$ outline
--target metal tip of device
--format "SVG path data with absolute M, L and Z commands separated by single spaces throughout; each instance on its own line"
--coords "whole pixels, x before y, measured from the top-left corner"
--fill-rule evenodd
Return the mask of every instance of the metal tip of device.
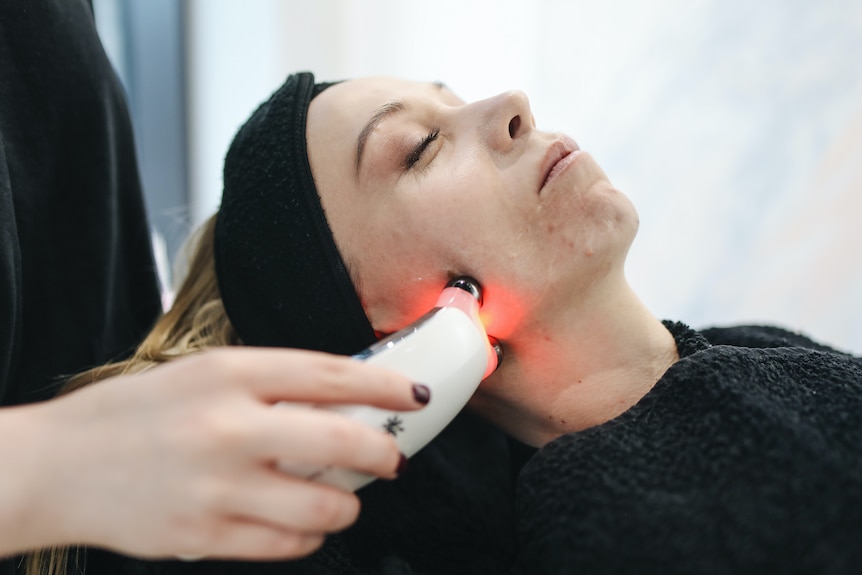
M 478 301 L 481 307 L 483 299 L 480 284 L 474 279 L 468 276 L 461 276 L 450 281 L 447 285 L 447 287 L 455 287 L 468 292 Z
M 497 360 L 495 370 L 499 368 L 503 360 L 503 350 L 502 345 L 497 338 L 492 336 L 488 336 L 491 346 L 494 351 L 496 355 Z

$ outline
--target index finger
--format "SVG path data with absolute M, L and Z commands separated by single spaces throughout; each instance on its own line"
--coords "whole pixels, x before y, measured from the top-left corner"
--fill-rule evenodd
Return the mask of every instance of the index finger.
M 410 381 L 407 377 L 392 370 L 347 357 L 312 351 L 288 349 L 260 348 L 220 349 L 228 372 L 234 374 L 262 400 L 273 403 L 283 401 L 322 404 L 365 404 L 391 410 L 415 410 L 427 403 L 429 396 L 428 388 Z

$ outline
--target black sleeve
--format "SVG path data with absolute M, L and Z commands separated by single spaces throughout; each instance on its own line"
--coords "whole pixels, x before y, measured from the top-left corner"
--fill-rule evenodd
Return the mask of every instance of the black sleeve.
M 0 3 L 0 258 L 0 406 L 50 398 L 65 376 L 124 355 L 138 342 L 160 312 L 161 305 L 137 165 L 131 125 L 122 88 L 99 42 L 91 8 L 86 0 L 9 0 Z

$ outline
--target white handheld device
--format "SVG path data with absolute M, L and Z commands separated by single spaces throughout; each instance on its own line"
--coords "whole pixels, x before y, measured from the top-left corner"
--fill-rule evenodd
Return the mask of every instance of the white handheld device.
M 342 413 L 393 435 L 402 453 L 410 458 L 443 430 L 466 404 L 482 380 L 496 369 L 501 359 L 500 347 L 492 344 L 478 316 L 481 299 L 481 288 L 473 278 L 461 277 L 450 282 L 442 292 L 434 308 L 412 324 L 381 340 L 353 357 L 390 368 L 431 389 L 429 404 L 417 411 L 396 412 L 363 405 L 329 406 L 325 408 Z M 279 468 L 286 472 L 349 490 L 355 490 L 373 481 L 375 477 L 347 469 L 331 467 L 316 467 L 284 461 L 279 463 Z

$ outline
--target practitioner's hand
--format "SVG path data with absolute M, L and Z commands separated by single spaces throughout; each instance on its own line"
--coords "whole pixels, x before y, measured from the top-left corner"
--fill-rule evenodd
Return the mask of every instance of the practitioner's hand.
M 31 498 L 23 508 L 26 520 L 18 537 L 22 544 L 38 546 L 78 543 L 106 547 L 134 555 L 151 557 L 190 556 L 260 559 L 289 558 L 311 553 L 322 543 L 324 534 L 340 530 L 354 522 L 360 506 L 354 494 L 286 475 L 273 467 L 277 460 L 348 467 L 384 478 L 394 478 L 402 458 L 391 436 L 332 412 L 312 409 L 272 409 L 278 401 L 313 403 L 362 403 L 395 410 L 414 410 L 422 406 L 410 381 L 387 370 L 349 359 L 313 352 L 241 348 L 205 352 L 142 373 L 107 380 L 48 403 L 25 408 L 17 415 L 29 417 L 23 431 L 42 440 L 30 457 L 41 472 L 29 477 Z

